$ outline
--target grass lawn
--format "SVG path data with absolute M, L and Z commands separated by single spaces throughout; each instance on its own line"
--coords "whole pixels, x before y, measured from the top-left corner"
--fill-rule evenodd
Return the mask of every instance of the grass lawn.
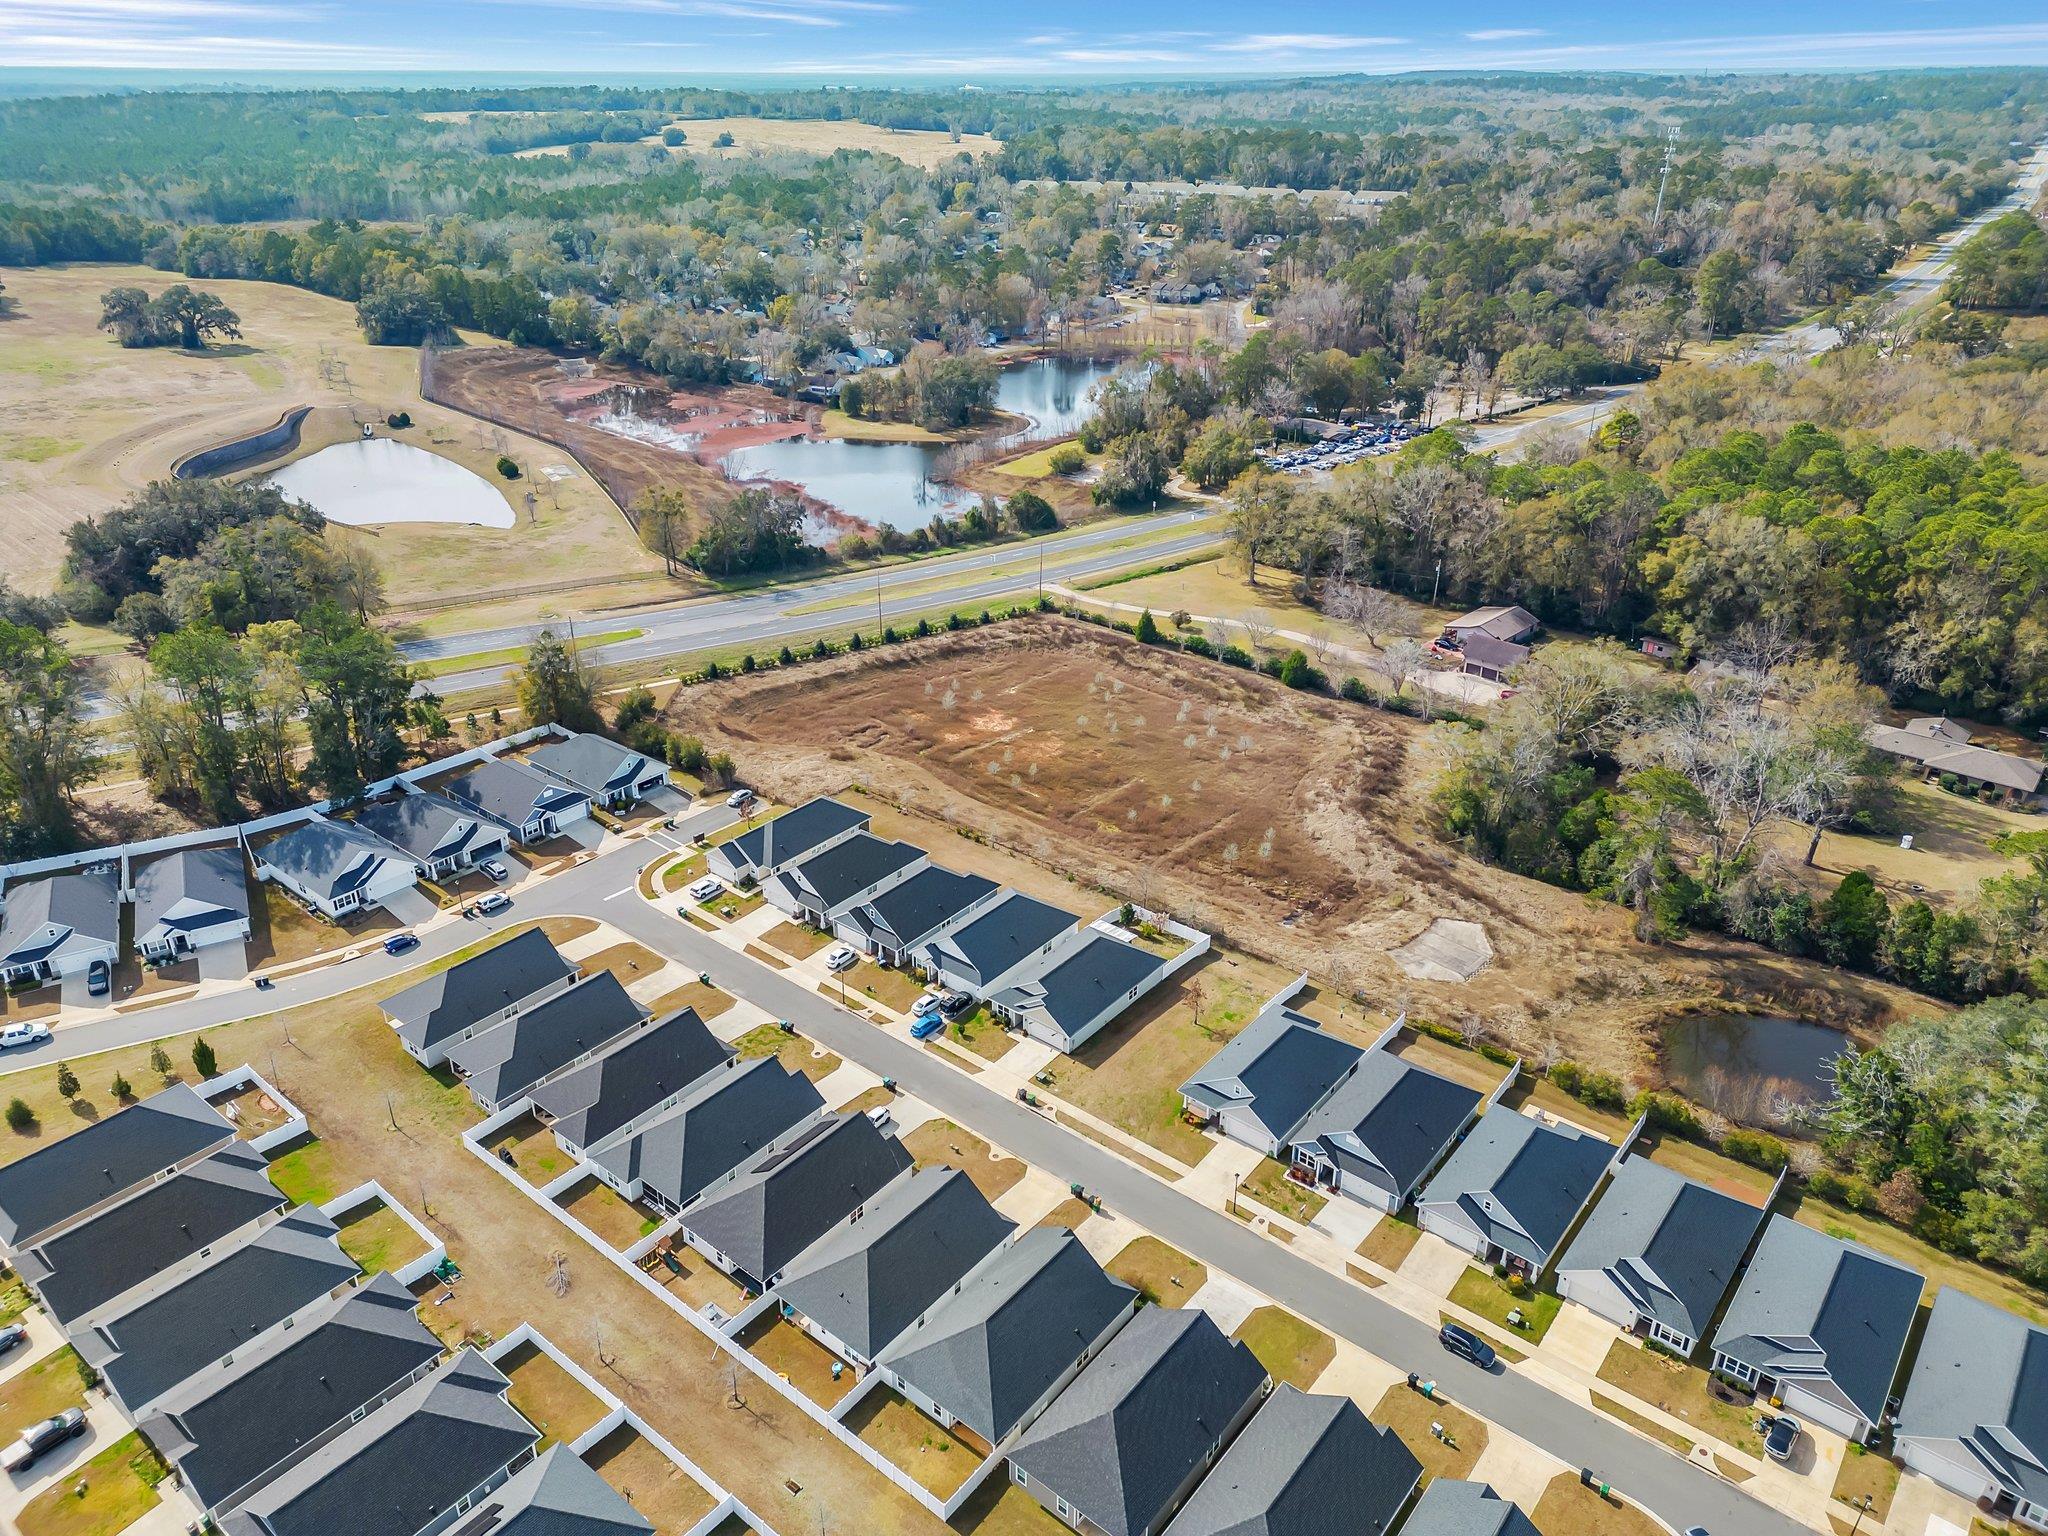
M 659 1451 L 650 1441 L 628 1426 L 622 1426 L 591 1447 L 583 1459 L 655 1527 L 658 1536 L 673 1536 L 693 1528 L 714 1507 L 710 1494 Z
M 1531 1513 L 1531 1520 L 1545 1536 L 1668 1536 L 1665 1528 L 1639 1509 L 1616 1498 L 1604 1498 L 1581 1483 L 1576 1472 L 1566 1472 L 1553 1479 Z
M 829 933 L 791 921 L 785 921 L 768 930 L 762 937 L 762 942 L 786 955 L 799 960 L 807 958 L 832 944 L 835 938 Z
M 1439 1477 L 1467 1478 L 1487 1445 L 1487 1428 L 1481 1421 L 1442 1399 L 1431 1400 L 1400 1382 L 1390 1388 L 1368 1416 L 1373 1422 L 1392 1430 L 1423 1465 L 1425 1481 Z M 1432 1423 L 1442 1425 L 1451 1441 L 1440 1440 L 1430 1432 Z
M 910 1474 L 921 1485 L 943 1499 L 955 1492 L 983 1459 L 983 1453 L 936 1422 L 893 1390 L 877 1387 L 850 1411 L 844 1423 L 857 1437 Z
M 699 909 L 710 916 L 730 922 L 750 913 L 763 904 L 765 897 L 759 890 L 743 892 L 729 887 L 709 900 L 699 904 Z
M 930 1120 L 901 1139 L 920 1167 L 941 1166 L 963 1170 L 986 1198 L 993 1202 L 1022 1179 L 1027 1167 L 1020 1159 L 1009 1157 L 997 1158 L 988 1142 L 945 1119 Z
M 741 1332 L 738 1342 L 777 1375 L 822 1407 L 831 1408 L 856 1386 L 855 1370 L 805 1330 L 772 1309 Z M 840 1369 L 837 1379 L 833 1374 L 835 1365 Z
M 660 871 L 660 889 L 667 894 L 684 888 L 703 876 L 705 869 L 704 857 L 699 854 L 692 854 L 672 861 Z
M 954 1044 L 962 1046 L 988 1061 L 998 1061 L 1010 1051 L 1017 1042 L 1017 1038 L 1008 1032 L 983 1007 L 978 1007 L 948 1024 L 943 1036 Z
M 1005 1475 L 991 1475 L 982 1483 L 956 1514 L 953 1525 L 966 1536 L 1071 1536 L 1071 1529 L 1058 1520 Z M 721 1531 L 712 1536 L 725 1536 Z
M 165 1464 L 139 1435 L 130 1432 L 31 1501 L 18 1515 L 19 1536 L 116 1536 L 161 1502 L 155 1486 L 168 1474 Z
M 543 1446 L 556 1441 L 572 1442 L 604 1417 L 604 1405 L 554 1359 L 532 1344 L 522 1345 L 501 1358 L 497 1365 L 510 1381 L 509 1402 L 543 1433 Z
M 511 1166 L 522 1180 L 537 1187 L 545 1185 L 570 1167 L 570 1159 L 555 1140 L 551 1131 L 542 1125 L 536 1116 L 529 1113 L 512 1121 L 485 1139 L 485 1149 L 495 1156 L 508 1149 L 514 1160 Z
M 1357 1253 L 1390 1271 L 1397 1270 L 1412 1251 L 1421 1236 L 1421 1230 L 1412 1219 L 1399 1215 L 1386 1215 L 1358 1246 Z
M 843 974 L 843 983 L 848 993 L 864 994 L 896 1012 L 906 1012 L 924 989 L 920 982 L 904 972 L 883 967 L 865 958 Z
M 0 1325 L 11 1323 L 19 1319 L 33 1303 L 33 1296 L 19 1278 L 10 1274 L 0 1284 Z
M 1689 1456 L 1694 1448 L 1694 1442 L 1616 1399 L 1597 1392 L 1589 1394 L 1593 1406 L 1600 1411 L 1658 1441 L 1681 1456 Z
M 1694 1427 L 1702 1433 L 1753 1455 L 1762 1455 L 1762 1440 L 1753 1427 L 1754 1410 L 1746 1404 L 1725 1401 L 1715 1394 L 1710 1374 L 1701 1368 L 1617 1338 L 1598 1372 L 1600 1379 Z
M 1810 1227 L 1849 1238 L 1908 1265 L 1926 1278 L 1923 1300 L 1947 1284 L 1998 1307 L 2016 1312 L 2037 1325 L 2048 1325 L 2048 1297 L 2017 1279 L 1955 1255 L 1944 1253 L 1877 1216 L 1850 1212 L 1796 1191 L 1787 1213 Z
M 656 974 L 668 964 L 665 958 L 637 942 L 627 941 L 608 947 L 577 962 L 584 977 L 592 977 L 602 972 L 610 972 L 624 987 Z
M 1013 458 L 989 465 L 993 472 L 1019 479 L 1033 480 L 1046 478 L 1054 474 L 1050 461 L 1053 453 L 1066 444 L 1053 444 Z M 1083 454 L 1091 463 L 1100 457 L 1087 455 Z
M 1516 1291 L 1487 1271 L 1468 1267 L 1450 1291 L 1448 1300 L 1508 1330 L 1510 1338 L 1518 1337 L 1532 1344 L 1540 1343 L 1562 1304 L 1558 1296 L 1526 1287 Z M 1508 1312 L 1519 1308 L 1523 1320 L 1520 1328 L 1513 1327 L 1508 1320 Z
M 1041 1219 L 1037 1226 L 1044 1227 L 1063 1227 L 1071 1231 L 1095 1214 L 1093 1208 L 1086 1202 L 1076 1197 L 1069 1196 L 1058 1204 Z
M 74 1350 L 67 1345 L 51 1353 L 0 1385 L 0 1444 L 13 1442 L 24 1428 L 84 1402 L 86 1386 L 82 1363 Z
M 1852 1441 L 1848 1447 L 1833 1489 L 1833 1497 L 1853 1507 L 1858 1506 L 1865 1497 L 1869 1497 L 1867 1523 L 1882 1524 L 1887 1518 L 1901 1475 L 1900 1466 L 1887 1457 Z
M 651 1209 L 628 1202 L 614 1190 L 592 1176 L 586 1176 L 557 1198 L 564 1210 L 614 1248 L 626 1250 L 661 1224 L 658 1217 Z
M 1303 1390 L 1309 1389 L 1333 1360 L 1335 1349 L 1333 1337 L 1280 1307 L 1268 1304 L 1251 1312 L 1232 1337 L 1248 1346 L 1276 1381 L 1287 1382 Z
M 1680 1137 L 1649 1133 L 1638 1145 L 1638 1150 L 1646 1149 L 1651 1161 L 1760 1208 L 1769 1196 L 1776 1176 L 1724 1156 L 1710 1148 Z
M 343 1187 L 331 1147 L 315 1137 L 296 1142 L 292 1149 L 273 1159 L 268 1168 L 270 1178 L 280 1191 L 295 1204 L 324 1205 L 345 1191 Z
M 1107 1267 L 1108 1273 L 1134 1287 L 1151 1303 L 1163 1305 L 1181 1305 L 1201 1289 L 1208 1277 L 1206 1267 L 1155 1237 L 1147 1235 L 1135 1239 L 1117 1254 Z
M 1287 1165 L 1267 1156 L 1238 1186 L 1238 1194 L 1304 1224 L 1312 1220 L 1327 1204 L 1327 1197 L 1307 1186 L 1296 1183 L 1287 1178 Z
M 731 1042 L 741 1060 L 772 1056 L 778 1056 L 787 1070 L 804 1074 L 815 1082 L 829 1075 L 841 1065 L 841 1058 L 830 1052 L 819 1053 L 809 1040 L 799 1034 L 786 1033 L 771 1023 L 758 1027 Z
M 390 1271 L 418 1257 L 425 1249 L 418 1236 L 394 1211 L 380 1200 L 371 1200 L 355 1208 L 340 1228 L 338 1240 L 343 1250 L 368 1274 Z

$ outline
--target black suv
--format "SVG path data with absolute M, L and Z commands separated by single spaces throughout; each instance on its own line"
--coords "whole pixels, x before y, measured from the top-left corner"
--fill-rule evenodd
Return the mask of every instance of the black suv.
M 1446 1323 L 1440 1327 L 1438 1338 L 1444 1348 L 1466 1359 L 1484 1370 L 1491 1370 L 1498 1359 L 1495 1350 L 1483 1340 L 1468 1330 L 1454 1324 Z

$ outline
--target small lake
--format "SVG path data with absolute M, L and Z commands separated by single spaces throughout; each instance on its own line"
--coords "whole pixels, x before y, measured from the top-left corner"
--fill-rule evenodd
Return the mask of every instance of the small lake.
M 1673 1020 L 1663 1030 L 1666 1067 L 1673 1084 L 1688 1097 L 1729 1118 L 1750 1123 L 1769 1123 L 1773 1103 L 1786 1100 L 1814 1104 L 1831 1093 L 1829 1063 L 1854 1043 L 1843 1031 L 1796 1019 L 1749 1015 L 1707 1015 Z
M 351 526 L 404 523 L 448 523 L 500 528 L 513 527 L 514 511 L 504 496 L 488 481 L 459 464 L 409 444 L 387 439 L 359 439 L 326 447 L 271 474 L 268 478 L 285 496 L 312 506 L 333 522 Z
M 953 515 L 979 500 L 978 494 L 932 478 L 943 445 L 795 439 L 734 450 L 720 464 L 736 480 L 771 479 L 798 485 L 805 493 L 864 523 L 908 530 L 926 525 L 936 515 Z M 1089 412 L 1092 389 L 1115 370 L 1116 364 L 1093 360 L 1046 357 L 1005 368 L 998 377 L 994 403 L 998 410 L 1026 418 L 1031 424 L 1012 435 L 1022 440 L 1066 435 L 1076 431 Z

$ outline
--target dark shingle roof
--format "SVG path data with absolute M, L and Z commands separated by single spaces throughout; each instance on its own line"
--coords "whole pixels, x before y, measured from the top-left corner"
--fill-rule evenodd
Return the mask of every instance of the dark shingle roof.
M 786 870 L 778 877 L 806 898 L 828 912 L 894 874 L 926 858 L 925 851 L 906 842 L 881 839 L 861 831 Z
M 1498 1109 L 1485 1115 L 1419 1195 L 1421 1204 L 1450 1203 L 1491 1242 L 1541 1268 L 1594 1191 L 1617 1149 L 1606 1141 L 1565 1126 L 1539 1125 L 1532 1117 Z
M 1039 1227 L 1020 1236 L 893 1343 L 880 1358 L 906 1382 L 993 1444 L 1009 1435 L 1044 1394 L 1136 1298 L 1135 1290 L 1106 1274 L 1069 1229 Z
M 1167 961 L 1152 952 L 1097 931 L 1042 971 L 1003 988 L 992 1000 L 1015 1014 L 1039 1016 L 1070 1040 L 1083 1032 L 1110 1006 L 1124 999 L 1133 989 L 1144 990 L 1163 972 Z
M 737 1063 L 697 1084 L 679 1105 L 635 1131 L 590 1149 L 594 1161 L 624 1181 L 638 1180 L 673 1207 L 679 1207 L 750 1159 L 805 1118 L 823 1108 L 823 1100 L 805 1076 L 789 1072 L 772 1056 Z
M 408 1044 L 420 1049 L 428 1048 L 548 986 L 574 974 L 576 967 L 562 957 L 546 934 L 535 927 L 436 974 L 382 1001 L 383 1011 L 399 1023 L 398 1033 Z
M 870 938 L 892 949 L 908 948 L 923 940 L 934 930 L 996 889 L 994 882 L 978 875 L 964 874 L 932 865 L 854 909 L 848 916 Z
M 585 1054 L 600 1049 L 641 1024 L 648 1015 L 608 970 L 588 978 L 451 1048 L 448 1061 L 463 1074 L 469 1089 L 482 1101 L 502 1104 L 516 1098 Z
M 861 1213 L 817 1242 L 794 1263 L 776 1287 L 780 1298 L 866 1358 L 872 1358 L 1016 1229 L 993 1209 L 964 1172 L 931 1166 L 892 1183 L 865 1205 Z
M 1431 1483 L 1402 1526 L 1402 1536 L 1543 1536 L 1531 1520 L 1515 1505 L 1484 1484 L 1439 1478 Z
M 741 866 L 761 870 L 775 870 L 800 859 L 810 850 L 852 828 L 868 826 L 870 815 L 827 797 L 818 797 L 739 835 L 726 845 L 730 854 Z
M 349 822 L 331 821 L 318 816 L 255 850 L 256 861 L 290 876 L 296 885 L 328 899 L 355 890 L 369 882 L 384 865 L 408 865 L 406 856 L 376 835 Z
M 547 812 L 559 812 L 589 800 L 587 793 L 561 784 L 521 762 L 494 758 L 441 782 L 437 787 L 457 802 L 474 807 L 514 829 L 523 829 L 532 818 Z
M 1102 1350 L 1020 1438 L 1009 1459 L 1111 1536 L 1143 1536 L 1167 1509 L 1168 1502 L 1266 1382 L 1266 1373 L 1247 1346 L 1230 1341 L 1201 1310 L 1152 1307 L 1142 1310 Z
M 1253 1117 L 1276 1141 L 1286 1141 L 1305 1116 L 1363 1056 L 1361 1049 L 1320 1029 L 1313 1021 L 1279 1004 L 1266 1007 L 1179 1089 L 1183 1096 L 1212 1110 L 1239 1109 Z
M 728 1060 L 734 1052 L 714 1037 L 693 1009 L 683 1008 L 629 1036 L 594 1059 L 540 1086 L 532 1095 L 535 1106 L 551 1118 L 555 1132 L 571 1144 L 586 1147 L 605 1139 Z
M 1640 1156 L 1627 1159 L 1558 1263 L 1560 1273 L 1576 1270 L 1604 1270 L 1640 1313 L 1689 1338 L 1702 1339 L 1766 1215 L 1760 1207 L 1687 1179 Z
M 68 872 L 7 885 L 4 908 L 0 908 L 0 958 L 19 964 L 46 957 L 65 946 L 74 937 L 95 945 L 119 943 L 119 880 L 112 866 Z
M 245 860 L 239 845 L 178 850 L 140 865 L 134 873 L 135 901 L 133 930 L 138 939 L 149 934 L 161 921 L 176 930 L 190 931 L 223 922 L 249 918 L 250 911 Z M 171 917 L 172 909 L 188 900 L 202 911 L 185 917 Z
M 1077 916 L 1014 891 L 933 946 L 936 958 L 949 969 L 963 972 L 985 986 L 1079 923 Z
M 649 762 L 646 757 L 604 737 L 583 732 L 538 748 L 528 755 L 532 764 L 580 789 L 599 795 L 616 785 L 630 785 L 638 781 Z
M 2048 1504 L 2048 1331 L 2006 1310 L 1948 1287 L 1939 1291 L 1903 1400 L 1896 1433 L 1901 1437 L 1958 1441 L 2008 1492 L 2037 1504 Z
M 153 1184 L 22 1254 L 18 1267 L 59 1323 L 67 1324 L 288 1203 L 268 1178 L 266 1158 L 237 1140 L 173 1177 Z
M 334 1224 L 313 1207 L 302 1207 L 218 1257 L 207 1268 L 146 1293 L 133 1306 L 78 1333 L 73 1341 L 81 1356 L 103 1373 L 130 1411 L 137 1413 L 199 1370 L 255 1340 L 276 1324 L 357 1276 L 360 1268 L 339 1248 Z
M 683 1226 L 724 1255 L 738 1270 L 758 1283 L 768 1283 L 811 1244 L 877 1194 L 912 1161 L 909 1154 L 895 1138 L 883 1135 L 863 1114 L 820 1115 L 803 1124 L 724 1181 L 703 1193 L 682 1215 Z
M 415 792 L 364 806 L 356 815 L 356 824 L 393 845 L 396 849 L 422 862 L 461 855 L 482 842 L 502 846 L 504 833 L 501 825 L 438 794 Z
M 21 1244 L 70 1220 L 81 1213 L 234 1138 L 234 1128 L 190 1086 L 180 1083 L 78 1130 L 0 1169 L 0 1243 Z
M 465 1349 L 431 1376 L 414 1385 L 258 1491 L 220 1522 L 228 1536 L 413 1536 L 539 1441 L 538 1432 L 505 1401 L 506 1377 L 472 1350 Z
M 1397 1196 L 1406 1197 L 1470 1119 L 1483 1097 L 1477 1090 L 1383 1051 L 1367 1054 L 1356 1073 L 1305 1119 L 1292 1136 L 1293 1145 L 1313 1143 L 1345 1171 Z
M 654 1531 L 654 1526 L 617 1491 L 564 1444 L 555 1444 L 484 1499 L 448 1532 L 446 1536 L 627 1536 Z
M 390 1274 L 381 1274 L 338 1298 L 290 1332 L 276 1335 L 229 1365 L 205 1370 L 162 1399 L 138 1427 L 174 1462 L 203 1507 L 210 1508 L 279 1465 L 440 1355 L 441 1344 L 416 1316 L 416 1299 Z
M 1422 1465 L 1391 1430 L 1373 1425 L 1349 1397 L 1311 1396 L 1284 1382 L 1278 1386 L 1166 1529 L 1166 1536 L 1375 1536 L 1388 1530 L 1416 1487 Z
M 1868 1248 L 1828 1236 L 1782 1215 L 1773 1217 L 1713 1341 L 1715 1349 L 1771 1375 L 1826 1376 L 1846 1400 L 1868 1423 L 1878 1423 L 1917 1311 L 1924 1280 L 1918 1273 Z

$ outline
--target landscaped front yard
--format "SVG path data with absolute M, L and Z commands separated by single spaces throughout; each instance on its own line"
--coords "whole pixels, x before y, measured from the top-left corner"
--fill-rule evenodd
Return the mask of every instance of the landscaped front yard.
M 1438 1477 L 1467 1478 L 1487 1445 L 1487 1431 L 1484 1423 L 1442 1399 L 1429 1399 L 1401 1382 L 1391 1387 L 1368 1416 L 1373 1422 L 1391 1429 L 1423 1465 L 1425 1480 Z M 1431 1424 L 1441 1424 L 1449 1437 L 1446 1441 L 1431 1434 Z
M 1716 1395 L 1713 1379 L 1706 1370 L 1619 1338 L 1612 1345 L 1599 1371 L 1600 1379 L 1620 1389 L 1624 1393 L 1660 1409 L 1704 1434 L 1757 1457 L 1762 1455 L 1762 1440 L 1753 1427 L 1756 1410 L 1748 1404 L 1727 1401 Z
M 1310 1187 L 1287 1178 L 1287 1165 L 1267 1156 L 1237 1185 L 1239 1195 L 1304 1224 L 1310 1222 L 1328 1203 L 1326 1196 Z
M 1833 1497 L 1854 1508 L 1863 1506 L 1863 1500 L 1868 1499 L 1866 1523 L 1881 1525 L 1887 1519 L 1901 1476 L 1901 1468 L 1889 1458 L 1852 1441 L 1848 1446 L 1833 1489 Z
M 808 1076 L 814 1083 L 829 1075 L 841 1065 L 841 1058 L 830 1052 L 821 1053 L 808 1039 L 798 1034 L 783 1031 L 774 1024 L 764 1024 L 731 1042 L 741 1060 L 777 1056 L 787 1070 Z
M 1604 1498 L 1581 1483 L 1576 1473 L 1566 1472 L 1553 1479 L 1531 1513 L 1532 1521 L 1545 1536 L 1667 1536 L 1666 1529 L 1638 1508 L 1615 1498 Z
M 1274 1379 L 1307 1391 L 1333 1360 L 1336 1346 L 1331 1336 L 1280 1307 L 1268 1304 L 1251 1312 L 1232 1337 L 1248 1346 Z
M 161 1502 L 156 1487 L 169 1473 L 164 1463 L 139 1435 L 131 1432 L 107 1447 L 32 1500 L 19 1514 L 19 1536 L 116 1536 Z
M 1541 1341 L 1562 1305 L 1558 1296 L 1524 1285 L 1517 1290 L 1487 1271 L 1468 1267 L 1452 1287 L 1448 1300 L 1507 1330 L 1511 1338 L 1519 1338 L 1533 1344 Z M 1509 1312 L 1518 1312 L 1522 1320 L 1519 1328 L 1509 1322 Z
M 847 993 L 867 996 L 898 1013 L 906 1013 L 925 988 L 917 979 L 901 971 L 885 968 L 864 957 L 840 976 Z
M 1411 1218 L 1391 1214 L 1382 1217 L 1357 1248 L 1358 1254 L 1390 1271 L 1397 1271 L 1419 1241 L 1421 1230 Z
M 824 949 L 835 941 L 832 934 L 791 921 L 785 921 L 768 930 L 762 937 L 762 942 L 792 959 L 802 960 Z
M 66 1345 L 0 1384 L 0 1446 L 14 1441 L 25 1428 L 84 1402 L 86 1388 L 85 1367 L 73 1349 Z
M 983 1059 L 998 1061 L 1017 1044 L 1018 1038 L 1007 1031 L 985 1008 L 978 1007 L 948 1023 L 942 1037 L 956 1045 L 964 1047 Z

